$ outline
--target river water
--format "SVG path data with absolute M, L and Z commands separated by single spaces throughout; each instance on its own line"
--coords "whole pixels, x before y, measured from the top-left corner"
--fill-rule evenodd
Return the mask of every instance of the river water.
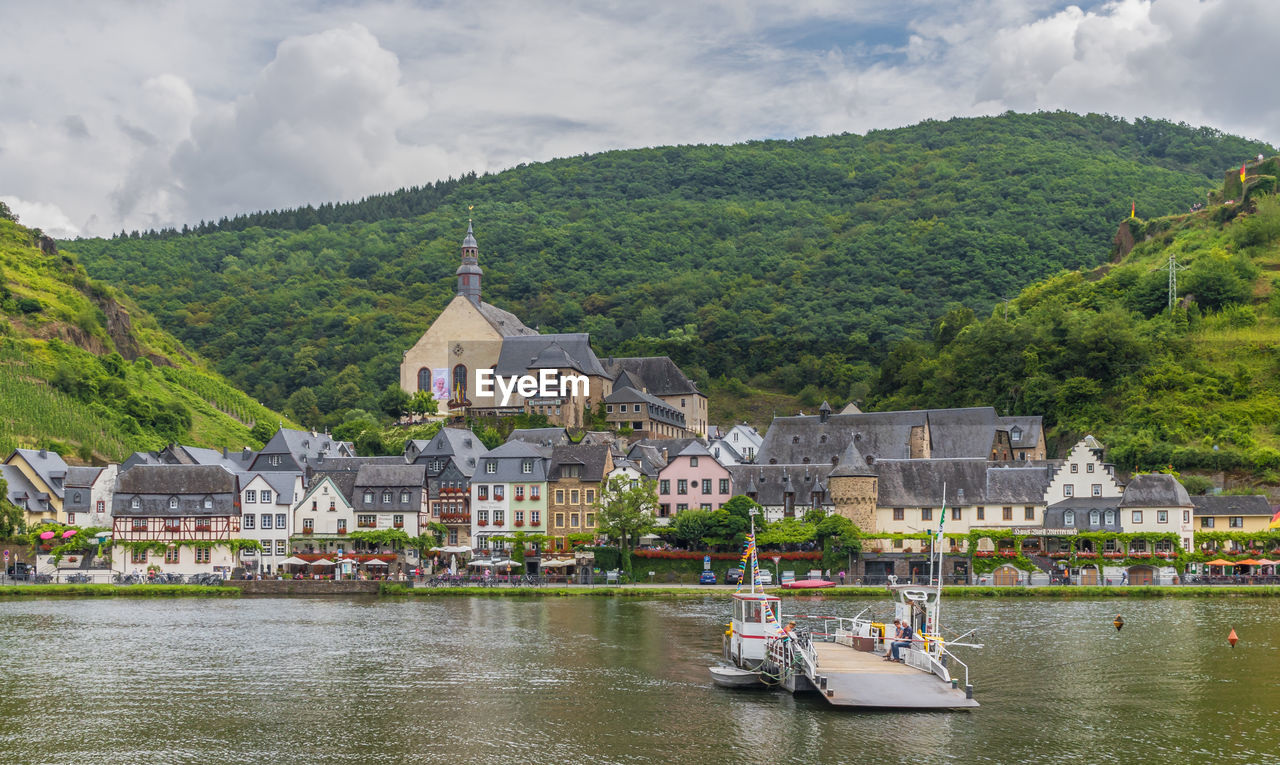
M 98 763 L 425 762 L 474 763 L 731 763 L 953 762 L 975 763 L 1280 763 L 1280 601 L 1270 599 L 1058 600 L 1038 599 L 948 600 L 942 617 L 950 629 L 976 627 L 985 649 L 965 652 L 981 709 L 957 713 L 850 712 L 831 709 L 817 696 L 722 690 L 710 685 L 706 668 L 719 654 L 727 596 L 688 600 L 461 598 L 406 599 L 60 600 L 0 603 L 0 762 Z M 873 603 L 887 614 L 887 600 L 800 601 L 798 613 L 852 614 Z M 1243 640 L 1234 650 L 1225 641 L 1232 626 Z M 1127 624 L 1120 633 L 1110 624 L 1118 610 Z

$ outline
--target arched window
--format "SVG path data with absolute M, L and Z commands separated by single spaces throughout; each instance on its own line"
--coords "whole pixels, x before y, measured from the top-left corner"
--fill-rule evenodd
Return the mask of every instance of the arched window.
M 363 499 L 365 504 L 372 504 L 374 501 L 374 493 L 370 490 L 366 490 L 363 495 Z
M 1114 525 L 1115 521 L 1115 512 L 1111 510 L 1107 510 L 1105 514 L 1105 524 L 1109 526 Z
M 1095 526 L 1099 525 L 1099 513 L 1096 509 L 1090 512 L 1089 517 L 1089 522 L 1091 526 Z
M 420 391 L 432 391 L 432 374 L 430 368 L 421 368 L 418 373 L 417 378 L 417 389 Z
M 177 497 L 170 497 L 168 501 L 168 506 L 170 510 L 177 510 L 179 503 Z
M 406 490 L 402 490 L 400 494 L 400 504 L 408 504 L 410 500 L 410 492 Z
M 390 504 L 392 501 L 392 494 L 391 490 L 385 490 L 382 494 L 382 500 L 383 504 Z
M 1075 522 L 1075 517 L 1073 511 L 1068 510 L 1064 514 L 1063 521 L 1065 526 L 1070 527 L 1074 526 Z
M 466 400 L 467 392 L 467 366 L 460 364 L 453 367 L 452 394 L 452 400 L 460 402 Z

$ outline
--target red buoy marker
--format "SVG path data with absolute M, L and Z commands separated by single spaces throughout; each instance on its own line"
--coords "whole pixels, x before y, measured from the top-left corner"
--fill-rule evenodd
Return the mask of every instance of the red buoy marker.
M 1234 648 L 1237 643 L 1239 639 L 1234 629 L 1232 628 L 1229 634 L 1227 639 L 1231 647 Z

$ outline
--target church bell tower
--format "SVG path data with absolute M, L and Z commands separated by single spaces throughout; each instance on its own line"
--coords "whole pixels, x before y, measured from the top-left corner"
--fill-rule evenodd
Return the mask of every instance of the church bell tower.
M 461 247 L 461 264 L 456 272 L 458 279 L 457 294 L 465 297 L 478 307 L 481 301 L 481 282 L 482 270 L 478 264 L 478 247 L 473 232 L 471 221 L 469 219 L 467 232 Z

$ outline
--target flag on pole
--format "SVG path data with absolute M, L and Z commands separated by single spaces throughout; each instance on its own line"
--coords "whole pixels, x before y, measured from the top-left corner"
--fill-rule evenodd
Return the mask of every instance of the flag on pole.
M 1131 219 L 1136 217 L 1136 201 L 1131 201 Z
M 1242 162 L 1240 173 L 1240 180 L 1242 184 L 1245 182 L 1246 176 L 1246 163 Z

